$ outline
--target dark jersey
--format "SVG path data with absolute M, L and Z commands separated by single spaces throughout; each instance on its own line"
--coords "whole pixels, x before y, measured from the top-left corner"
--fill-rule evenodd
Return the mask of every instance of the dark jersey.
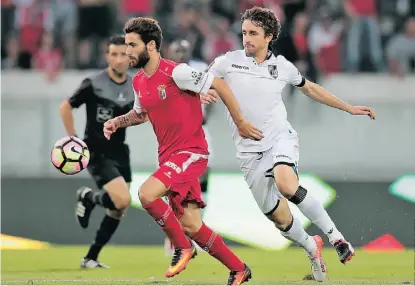
M 70 104 L 73 108 L 77 108 L 86 103 L 87 121 L 85 131 L 84 140 L 91 152 L 98 151 L 116 151 L 112 149 L 119 147 L 123 148 L 126 135 L 126 128 L 120 128 L 112 135 L 110 141 L 105 138 L 103 132 L 103 124 L 108 120 L 128 112 L 133 108 L 134 100 L 134 93 L 132 87 L 132 80 L 129 75 L 124 83 L 117 83 L 111 79 L 106 69 L 97 75 L 86 78 L 76 92 L 68 100 Z

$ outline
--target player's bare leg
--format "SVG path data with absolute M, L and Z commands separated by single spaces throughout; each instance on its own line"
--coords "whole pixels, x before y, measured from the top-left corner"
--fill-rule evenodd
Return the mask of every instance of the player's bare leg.
M 94 191 L 88 187 L 84 187 L 80 188 L 77 192 L 77 201 L 76 214 L 78 221 L 82 228 L 87 228 L 89 223 L 90 215 L 95 206 L 98 205 L 110 210 L 123 210 L 129 207 L 131 201 L 128 184 L 127 184 L 122 176 L 118 176 L 120 177 L 115 178 L 103 186 L 104 191 Z
M 319 201 L 310 193 L 306 189 L 299 185 L 298 177 L 297 176 L 293 169 L 294 165 L 287 164 L 283 163 L 284 164 L 278 164 L 274 169 L 274 176 L 278 190 L 290 201 L 298 206 L 302 213 L 309 218 L 312 222 L 314 224 L 327 235 L 331 244 L 335 247 L 341 262 L 345 264 L 348 261 L 354 256 L 354 250 L 350 243 L 345 240 L 343 236 L 337 228 L 320 201 Z
M 160 198 L 167 194 L 169 187 L 165 186 L 160 180 L 151 175 L 141 187 L 139 191 L 139 198 L 143 207 L 153 218 L 160 226 L 174 246 L 175 248 L 175 252 L 171 264 L 166 273 L 166 277 L 172 277 L 185 269 L 187 264 L 196 254 L 196 250 L 192 243 L 186 236 L 179 221 L 176 217 L 173 211 L 169 205 Z
M 123 177 L 117 177 L 103 186 L 103 188 L 110 197 L 114 205 L 120 209 L 107 209 L 106 215 L 103 219 L 96 233 L 95 239 L 91 245 L 87 254 L 81 261 L 81 268 L 108 268 L 110 267 L 98 261 L 98 257 L 103 247 L 107 244 L 118 227 L 120 220 L 125 213 L 127 208 L 130 203 L 129 186 L 125 181 Z M 83 197 L 85 199 L 79 201 L 77 207 L 77 214 L 78 222 L 82 225 L 88 225 L 91 211 L 95 205 L 94 200 L 98 200 L 102 201 L 103 192 L 93 192 L 90 188 L 81 187 L 79 197 Z
M 291 213 L 286 199 L 281 199 L 271 213 L 266 214 L 269 219 L 274 222 L 275 226 L 280 230 L 282 235 L 300 246 L 304 249 L 311 262 L 311 269 L 315 280 L 321 282 L 325 280 L 326 276 L 326 266 L 322 256 L 323 241 L 320 236 L 311 237 L 305 232 L 298 220 L 295 219 Z
M 228 285 L 239 285 L 251 279 L 251 269 L 239 259 L 226 245 L 220 235 L 216 233 L 203 223 L 201 216 L 201 211 L 199 207 L 196 203 L 188 202 L 184 208 L 184 212 L 180 220 L 181 223 L 186 234 L 203 249 L 222 263 L 230 270 L 230 275 L 228 281 Z

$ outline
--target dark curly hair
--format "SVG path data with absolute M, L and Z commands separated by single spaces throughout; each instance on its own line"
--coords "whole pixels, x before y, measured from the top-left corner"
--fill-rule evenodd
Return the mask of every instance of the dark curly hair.
M 160 51 L 161 46 L 163 37 L 162 35 L 162 31 L 160 27 L 158 22 L 154 19 L 147 17 L 138 17 L 128 20 L 125 24 L 124 29 L 124 33 L 135 33 L 139 34 L 143 42 L 146 44 L 153 40 L 155 41 L 157 51 Z
M 264 29 L 265 36 L 273 35 L 272 39 L 271 44 L 277 40 L 281 30 L 281 25 L 279 20 L 275 13 L 270 9 L 256 6 L 252 8 L 245 11 L 241 18 L 242 24 L 246 20 L 250 20 L 256 25 Z

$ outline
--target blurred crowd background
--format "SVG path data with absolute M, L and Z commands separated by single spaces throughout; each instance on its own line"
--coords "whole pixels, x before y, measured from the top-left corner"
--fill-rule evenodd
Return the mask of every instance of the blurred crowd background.
M 153 16 L 159 21 L 164 33 L 164 48 L 162 52 L 165 57 L 168 43 L 176 39 L 186 39 L 191 43 L 193 58 L 208 63 L 217 56 L 230 50 L 241 48 L 240 14 L 246 9 L 257 5 L 273 9 L 283 24 L 283 29 L 279 39 L 273 48 L 275 52 L 283 55 L 297 66 L 301 72 L 313 80 L 318 81 L 320 77 L 340 72 L 387 72 L 401 77 L 408 73 L 413 73 L 415 65 L 415 0 L 410 0 L 1 0 L 1 47 L 2 69 L 34 69 L 43 70 L 48 74 L 50 79 L 55 79 L 63 69 L 83 69 L 100 68 L 105 66 L 104 50 L 106 37 L 116 33 L 122 33 L 123 24 L 128 18 L 136 16 Z

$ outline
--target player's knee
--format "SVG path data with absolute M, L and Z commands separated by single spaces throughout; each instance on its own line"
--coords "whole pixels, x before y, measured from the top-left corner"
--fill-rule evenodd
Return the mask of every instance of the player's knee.
M 292 221 L 292 215 L 290 210 L 288 206 L 287 200 L 283 199 L 279 200 L 275 208 L 269 212 L 265 214 L 269 220 L 271 220 L 278 229 L 282 231 L 288 227 Z
M 182 228 L 184 232 L 187 236 L 192 237 L 196 235 L 199 230 L 201 226 L 202 225 L 200 225 L 196 223 L 193 222 L 189 223 L 182 223 Z
M 107 213 L 107 215 L 115 219 L 121 219 L 122 217 L 125 213 L 126 209 L 109 210 L 108 208 Z
M 117 210 L 123 210 L 129 207 L 131 199 L 128 191 L 124 192 L 120 192 L 115 195 L 112 195 L 111 198 L 113 201 L 114 205 Z

